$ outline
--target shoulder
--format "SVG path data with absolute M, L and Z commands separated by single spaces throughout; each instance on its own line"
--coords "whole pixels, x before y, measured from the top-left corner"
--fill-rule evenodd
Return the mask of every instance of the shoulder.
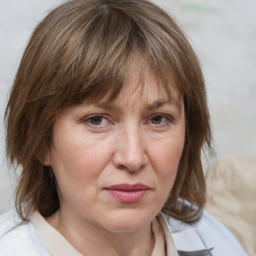
M 208 213 L 204 211 L 202 218 L 196 225 L 195 223 L 195 230 L 205 244 L 212 244 L 212 245 L 215 249 L 216 255 L 223 255 L 224 251 L 226 255 L 238 255 L 240 256 L 247 255 L 243 248 L 242 248 L 240 244 L 233 234 L 229 231 L 227 227 L 226 227 L 209 214 Z
M 22 222 L 22 221 L 18 216 L 15 210 L 13 209 L 1 215 L 0 216 L 0 256 L 12 255 L 13 256 L 49 256 L 49 254 L 41 242 L 33 225 L 30 221 L 26 223 Z
M 183 251 L 209 249 L 213 248 L 212 253 L 213 256 L 229 255 L 236 256 L 246 256 L 246 253 L 237 240 L 229 230 L 222 224 L 214 218 L 211 215 L 204 211 L 200 221 L 194 224 L 189 224 L 175 219 L 165 214 L 164 215 L 167 224 L 173 238 L 176 246 L 178 250 Z

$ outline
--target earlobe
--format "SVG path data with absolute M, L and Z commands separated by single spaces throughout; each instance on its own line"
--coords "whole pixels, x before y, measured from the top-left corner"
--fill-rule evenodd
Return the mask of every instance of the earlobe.
M 50 159 L 50 153 L 48 152 L 46 152 L 43 158 L 43 161 L 41 163 L 46 166 L 51 166 L 51 160 L 50 162 L 51 157 Z
M 36 157 L 41 164 L 45 166 L 51 166 L 51 162 L 50 151 L 51 150 L 47 149 L 43 151 L 42 151 L 39 153 L 38 153 Z

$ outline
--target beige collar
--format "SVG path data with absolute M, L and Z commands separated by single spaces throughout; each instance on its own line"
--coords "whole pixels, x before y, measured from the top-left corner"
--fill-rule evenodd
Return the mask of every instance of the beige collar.
M 78 252 L 62 235 L 45 220 L 39 212 L 35 211 L 31 216 L 31 220 L 35 227 L 39 236 L 51 255 L 52 256 L 57 256 L 61 255 L 62 256 L 84 256 Z
M 163 231 L 164 236 L 165 240 L 166 250 L 166 256 L 178 256 L 178 253 L 175 246 L 174 241 L 172 237 L 168 227 L 166 221 L 162 215 L 161 212 L 157 217 L 157 219 Z

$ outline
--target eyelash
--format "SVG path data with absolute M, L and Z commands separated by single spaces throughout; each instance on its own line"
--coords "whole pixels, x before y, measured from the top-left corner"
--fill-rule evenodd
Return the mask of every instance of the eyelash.
M 92 114 L 94 115 L 90 115 L 83 119 L 83 122 L 87 124 L 92 127 L 99 128 L 100 128 L 105 125 L 100 124 L 103 122 L 99 122 L 101 123 L 97 125 L 98 124 L 94 124 L 91 122 L 93 119 L 94 118 L 99 118 L 97 117 L 101 118 L 101 120 L 103 119 L 107 120 L 107 123 L 111 123 L 109 115 L 105 114 Z
M 90 126 L 91 127 L 99 129 L 104 127 L 105 126 L 110 123 L 114 123 L 111 120 L 110 116 L 106 114 L 92 114 L 94 115 L 90 115 L 83 119 L 83 122 Z M 168 125 L 174 121 L 172 116 L 160 113 L 157 113 L 150 116 L 146 119 L 146 124 L 149 122 L 152 126 L 157 127 L 163 127 L 167 125 Z M 152 122 L 152 119 L 156 117 L 160 117 L 161 119 L 159 125 L 157 122 L 157 124 Z M 100 118 L 100 123 L 98 124 L 93 124 L 92 122 L 93 118 Z M 102 120 L 106 120 L 106 124 L 102 124 Z M 162 122 L 163 118 L 166 121 Z
M 156 113 L 158 114 L 154 114 L 149 117 L 149 120 L 151 120 L 152 125 L 155 126 L 159 127 L 160 126 L 162 127 L 170 124 L 174 122 L 172 121 L 174 121 L 172 116 L 160 113 Z M 161 119 L 161 123 L 159 124 L 154 124 L 152 121 L 153 117 L 154 118 L 156 117 L 160 117 Z M 163 123 L 162 120 L 165 119 L 165 120 Z

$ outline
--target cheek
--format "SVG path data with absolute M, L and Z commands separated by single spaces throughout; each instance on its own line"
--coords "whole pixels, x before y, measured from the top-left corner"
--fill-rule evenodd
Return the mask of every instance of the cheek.
M 98 147 L 96 146 L 92 147 L 89 145 L 85 146 L 77 145 L 73 140 L 73 143 L 68 143 L 69 147 L 58 147 L 59 152 L 53 155 L 52 167 L 56 177 L 58 188 L 62 201 L 70 201 L 79 202 L 89 198 L 94 198 L 97 193 L 97 182 L 104 169 L 105 165 L 107 164 L 109 155 L 106 153 L 107 149 L 103 147 Z
M 160 194 L 161 192 L 162 197 L 166 200 L 173 186 L 175 181 L 180 160 L 183 150 L 183 140 L 171 140 L 166 140 L 160 144 L 156 144 L 159 146 L 154 146 L 151 152 L 151 163 L 155 171 L 155 174 L 158 180 L 158 185 L 161 189 Z
M 180 160 L 183 150 L 183 141 L 177 141 L 174 140 L 170 141 L 166 141 L 157 145 L 152 148 L 150 153 L 153 164 L 157 166 L 156 170 L 160 169 L 162 173 L 163 172 L 167 174 L 171 172 L 175 172 L 177 171 Z
M 110 152 L 111 150 L 110 146 L 94 142 L 90 142 L 90 140 L 82 141 L 84 140 L 78 139 L 62 141 L 64 143 L 59 143 L 55 153 L 52 154 L 52 166 L 57 176 L 67 176 L 67 178 L 71 180 L 75 180 L 79 183 L 84 182 L 84 180 L 89 180 L 100 175 L 101 171 L 103 170 L 109 159 L 111 154 Z

